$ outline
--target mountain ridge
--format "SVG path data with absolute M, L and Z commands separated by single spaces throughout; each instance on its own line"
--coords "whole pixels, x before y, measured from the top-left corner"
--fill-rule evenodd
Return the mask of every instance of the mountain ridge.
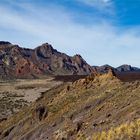
M 64 53 L 62 53 L 53 48 L 51 44 L 45 43 L 33 49 L 25 48 L 23 48 L 17 45 L 14 45 L 8 42 L 0 41 L 0 71 L 2 74 L 1 76 L 5 77 L 9 76 L 10 77 L 14 77 L 19 78 L 26 77 L 28 78 L 37 76 L 42 75 L 87 75 L 93 72 L 93 68 L 79 55 L 77 54 L 73 56 L 70 56 Z
M 140 69 L 136 67 L 132 67 L 131 65 L 127 65 L 127 64 L 119 66 L 120 67 L 115 68 L 107 64 L 102 66 L 92 66 L 87 63 L 82 57 L 81 55 L 77 54 L 73 55 L 75 56 L 70 56 L 64 53 L 60 52 L 53 48 L 51 44 L 47 43 L 43 43 L 43 44 L 33 49 L 25 48 L 20 47 L 19 45 L 15 45 L 7 41 L 0 41 L 0 78 L 4 79 L 23 78 L 38 78 L 50 75 L 89 75 L 93 73 L 95 74 L 98 73 L 106 73 L 110 70 L 108 69 L 113 69 L 115 73 L 116 72 L 140 72 Z

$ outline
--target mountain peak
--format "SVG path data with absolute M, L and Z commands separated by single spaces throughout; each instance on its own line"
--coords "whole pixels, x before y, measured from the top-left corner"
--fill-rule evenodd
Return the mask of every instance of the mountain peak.
M 126 64 L 124 64 L 116 68 L 117 70 L 121 72 L 132 71 L 140 71 L 140 69 L 136 67 L 131 67 L 133 66 Z
M 56 51 L 52 46 L 51 44 L 47 43 L 43 43 L 43 44 L 37 47 L 36 49 L 41 51 L 39 52 L 41 52 L 45 55 L 46 54 L 51 54 L 55 52 Z
M 0 45 L 11 45 L 11 43 L 7 41 L 0 41 Z
M 44 43 L 40 46 L 48 47 L 49 48 L 53 48 L 51 44 L 47 43 Z
M 81 58 L 83 57 L 79 54 L 76 54 L 72 57 L 77 57 Z

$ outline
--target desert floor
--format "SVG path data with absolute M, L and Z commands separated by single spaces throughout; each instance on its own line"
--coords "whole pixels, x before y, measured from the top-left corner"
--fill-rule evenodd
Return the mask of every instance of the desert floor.
M 50 78 L 52 77 L 45 79 L 19 79 L 12 81 L 0 81 L 0 120 L 6 119 L 8 117 L 14 113 L 18 112 L 20 109 L 31 104 L 33 102 L 37 100 L 37 99 L 42 97 L 44 92 L 61 84 L 62 84 L 62 82 L 54 80 L 54 78 Z

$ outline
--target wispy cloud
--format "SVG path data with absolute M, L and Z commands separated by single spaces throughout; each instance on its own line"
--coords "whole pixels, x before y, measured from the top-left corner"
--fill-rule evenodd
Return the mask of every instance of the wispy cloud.
M 77 1 L 90 5 L 91 6 L 98 5 L 102 6 L 101 5 L 111 4 L 109 3 L 113 0 L 77 0 Z
M 115 13 L 115 9 L 114 5 L 113 0 L 77 0 L 77 1 L 86 5 L 92 7 L 97 10 L 103 13 L 108 13 L 106 14 L 114 15 Z
M 140 59 L 139 53 L 140 39 L 140 35 L 139 28 L 131 28 L 130 30 L 126 29 L 121 29 L 120 27 L 116 27 L 110 24 L 106 21 L 99 23 L 94 23 L 90 25 L 85 24 L 77 22 L 73 19 L 73 15 L 66 10 L 62 7 L 58 6 L 49 6 L 46 8 L 37 7 L 31 3 L 26 3 L 22 4 L 16 3 L 12 3 L 15 5 L 21 10 L 17 11 L 11 7 L 6 5 L 0 6 L 0 18 L 1 16 L 0 25 L 0 38 L 4 40 L 8 40 L 20 44 L 25 47 L 30 47 L 30 45 L 33 47 L 42 43 L 47 42 L 51 43 L 55 48 L 70 55 L 74 55 L 75 53 L 79 53 L 86 59 L 88 63 L 95 65 L 101 65 L 106 63 L 111 64 L 116 66 L 124 63 L 128 63 L 137 66 Z

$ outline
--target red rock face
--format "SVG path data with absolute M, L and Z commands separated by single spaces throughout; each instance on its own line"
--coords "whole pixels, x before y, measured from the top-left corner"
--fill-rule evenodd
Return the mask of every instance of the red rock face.
M 8 42 L 6 42 L 0 41 L 0 72 L 3 74 L 0 74 L 1 77 L 16 77 L 20 78 L 21 77 L 27 77 L 27 78 L 31 76 L 36 75 L 36 76 L 49 74 L 60 75 L 69 75 L 74 74 L 81 75 L 85 75 L 89 74 L 93 72 L 93 68 L 89 65 L 86 62 L 80 55 L 76 55 L 72 57 L 67 55 L 63 53 L 61 53 L 54 49 L 53 48 L 50 44 L 46 43 L 34 49 L 28 49 L 22 48 L 17 45 L 14 45 Z
M 23 58 L 18 61 L 17 62 L 16 66 L 17 64 L 16 69 L 16 76 L 19 76 L 17 77 L 25 75 L 36 74 L 40 75 L 43 74 L 39 67 L 28 60 L 27 60 Z

